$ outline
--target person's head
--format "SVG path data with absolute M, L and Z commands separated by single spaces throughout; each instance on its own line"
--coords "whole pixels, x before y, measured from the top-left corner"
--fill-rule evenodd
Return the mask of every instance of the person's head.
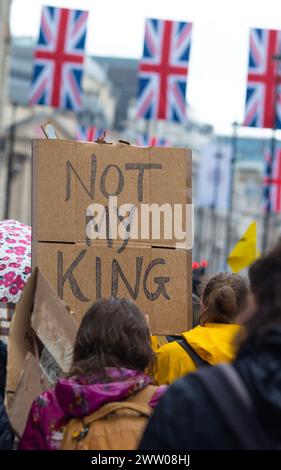
M 202 289 L 201 298 L 201 302 L 200 323 L 202 326 L 208 323 L 222 323 L 226 324 L 231 323 L 237 323 L 237 319 L 245 313 L 248 307 L 249 289 L 247 283 L 240 275 L 226 272 L 222 272 L 215 275 L 205 283 Z
M 269 252 L 255 261 L 249 270 L 249 277 L 251 293 L 254 301 L 252 306 L 253 312 L 246 324 L 246 334 L 244 338 L 253 339 L 253 341 L 259 341 L 272 327 L 279 326 L 281 329 L 281 243 L 277 243 L 279 244 Z
M 153 359 L 153 352 L 151 348 L 150 335 L 147 322 L 144 315 L 133 302 L 125 298 L 112 298 L 98 300 L 91 306 L 83 318 L 78 331 L 74 347 L 73 358 L 73 362 L 70 375 L 88 375 L 95 372 L 105 372 L 106 367 L 126 368 L 140 371 L 144 371 Z

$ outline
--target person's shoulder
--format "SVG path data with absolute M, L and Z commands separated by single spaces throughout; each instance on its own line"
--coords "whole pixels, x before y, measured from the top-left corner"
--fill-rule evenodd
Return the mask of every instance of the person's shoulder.
M 156 351 L 155 350 L 156 358 L 160 360 L 165 360 L 166 358 L 170 358 L 174 359 L 182 356 L 184 357 L 186 356 L 186 352 L 184 350 L 176 340 L 163 345 Z
M 160 346 L 156 352 L 161 354 L 162 353 L 168 353 L 173 351 L 179 347 L 179 345 L 177 341 L 172 341 L 170 342 L 169 342 Z
M 29 412 L 27 424 L 28 433 L 32 427 L 33 430 L 39 430 L 43 432 L 45 424 L 50 422 L 50 417 L 54 417 L 59 420 L 63 415 L 62 410 L 58 402 L 54 388 L 50 388 L 38 395 L 33 401 Z
M 163 346 L 157 351 L 155 355 L 154 374 L 156 381 L 159 385 L 162 384 L 170 384 L 181 377 L 188 373 L 192 372 L 196 367 L 188 353 L 184 349 L 176 340 L 172 342 Z

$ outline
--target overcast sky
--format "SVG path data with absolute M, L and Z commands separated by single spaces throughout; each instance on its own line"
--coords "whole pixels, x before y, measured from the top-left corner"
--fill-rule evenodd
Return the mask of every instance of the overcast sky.
M 254 27 L 281 29 L 281 0 L 134 0 L 13 0 L 11 24 L 12 35 L 37 37 L 39 25 L 41 6 L 44 4 L 64 7 L 86 9 L 90 11 L 87 41 L 87 52 L 96 55 L 140 58 L 142 50 L 145 17 L 190 21 L 194 23 L 187 97 L 198 118 L 215 126 L 217 131 L 229 131 L 232 121 L 242 122 L 243 118 L 248 52 L 249 28 Z

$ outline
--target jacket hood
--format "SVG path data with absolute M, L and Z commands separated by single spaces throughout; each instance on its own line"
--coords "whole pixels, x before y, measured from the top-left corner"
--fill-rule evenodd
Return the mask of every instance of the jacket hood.
M 89 377 L 81 377 L 63 378 L 58 381 L 55 388 L 55 392 L 59 405 L 67 416 L 77 417 L 91 414 L 103 405 L 107 403 L 121 400 L 133 393 L 140 390 L 150 383 L 151 379 L 143 373 L 133 370 L 126 369 L 106 368 L 106 381 L 102 378 L 100 374 L 96 374 Z
M 183 334 L 186 340 L 199 356 L 204 360 L 213 365 L 225 361 L 229 362 L 233 360 L 235 355 L 234 339 L 240 330 L 241 326 L 234 324 L 211 324 L 211 323 L 204 326 L 198 326 Z
M 260 342 L 254 345 L 251 340 L 243 346 L 238 354 L 237 359 L 234 364 L 245 383 L 249 391 L 256 409 L 257 414 L 266 429 L 270 430 L 274 436 L 281 440 L 281 339 L 281 328 L 271 328 L 266 334 Z

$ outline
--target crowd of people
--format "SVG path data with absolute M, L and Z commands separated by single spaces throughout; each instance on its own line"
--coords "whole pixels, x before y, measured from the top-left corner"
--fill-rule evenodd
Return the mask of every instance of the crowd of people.
M 74 346 L 72 366 L 68 374 L 58 380 L 54 388 L 47 390 L 35 399 L 30 410 L 24 433 L 20 438 L 17 448 L 27 450 L 89 449 L 93 450 L 126 449 L 159 450 L 206 449 L 278 449 L 281 443 L 281 366 L 281 243 L 258 260 L 249 268 L 249 282 L 236 274 L 224 272 L 215 275 L 201 285 L 199 325 L 177 337 L 168 337 L 166 343 L 161 346 L 150 334 L 147 318 L 132 301 L 124 298 L 103 299 L 94 303 L 83 318 L 79 328 Z M 13 433 L 4 407 L 5 397 L 6 350 L 2 342 L 0 350 L 0 448 L 13 448 Z

